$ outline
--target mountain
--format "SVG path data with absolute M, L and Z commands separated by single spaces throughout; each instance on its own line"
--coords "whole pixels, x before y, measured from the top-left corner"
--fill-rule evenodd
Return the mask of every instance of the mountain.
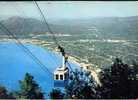
M 138 37 L 137 35 L 138 31 L 138 16 L 133 16 L 131 17 L 106 17 L 100 18 L 82 19 L 74 19 L 66 20 L 68 19 L 54 21 L 51 23 L 50 24 L 51 29 L 56 33 L 63 33 L 75 35 L 78 34 L 84 34 L 93 32 L 97 32 L 94 30 L 98 30 L 100 32 L 96 34 L 100 34 L 102 36 L 112 36 L 110 37 L 117 36 L 133 37 L 132 38 Z M 16 16 L 9 18 L 5 20 L 2 20 L 2 22 L 7 28 L 13 32 L 18 35 L 25 34 L 33 33 L 34 34 L 38 34 L 43 33 L 48 31 L 47 27 L 45 25 L 44 21 L 38 20 L 39 19 L 29 18 L 24 18 Z M 0 34 L 2 33 L 1 31 Z M 90 30 L 91 28 L 91 32 Z
M 36 19 L 30 18 L 24 18 L 15 16 L 10 18 L 9 18 L 5 20 L 0 21 L 12 32 L 13 32 L 18 35 L 19 34 L 26 34 L 30 33 L 43 32 L 47 31 L 48 30 L 44 27 L 44 23 L 41 21 Z
M 109 36 L 111 37 L 116 36 L 120 36 L 129 38 L 133 37 L 131 38 L 138 38 L 138 16 L 133 16 L 129 17 L 106 17 L 86 19 L 80 19 L 68 20 L 64 20 L 55 22 L 55 23 L 59 23 L 59 25 L 62 25 L 67 26 L 67 25 L 74 28 L 75 30 L 79 28 L 78 27 L 82 29 L 78 30 L 81 32 L 75 32 L 72 34 L 77 33 L 89 33 L 93 31 L 94 32 L 95 32 L 94 29 L 98 30 L 99 32 L 97 34 L 99 33 L 101 36 Z M 91 29 L 91 31 L 89 30 L 87 29 Z

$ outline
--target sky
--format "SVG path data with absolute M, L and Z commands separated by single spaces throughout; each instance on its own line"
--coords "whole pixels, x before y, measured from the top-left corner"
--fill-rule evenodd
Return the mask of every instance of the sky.
M 123 17 L 134 16 L 138 16 L 138 1 L 39 1 L 38 3 L 44 14 L 46 18 L 51 19 L 66 19 L 83 18 L 100 17 Z M 19 2 L 15 1 L 17 2 L 0 2 L 0 18 L 5 18 L 13 16 L 34 17 L 32 18 L 41 18 L 40 14 L 34 2 L 30 1 L 22 2 L 21 1 Z

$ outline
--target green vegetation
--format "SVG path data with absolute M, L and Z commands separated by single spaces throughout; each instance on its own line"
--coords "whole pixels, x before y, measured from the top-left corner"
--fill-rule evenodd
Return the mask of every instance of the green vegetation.
M 20 85 L 20 91 L 17 91 L 17 95 L 18 93 L 17 98 L 30 99 L 43 99 L 44 97 L 44 95 L 39 86 L 33 79 L 33 76 L 32 76 L 28 73 L 27 72 L 23 81 L 19 81 Z
M 53 99 L 63 99 L 64 95 L 60 90 L 61 89 L 53 89 L 50 93 L 50 98 Z
M 102 87 L 98 88 L 100 89 L 101 97 L 102 98 L 106 98 L 121 99 L 126 99 L 131 97 L 129 97 L 130 91 L 129 92 L 130 88 L 129 89 L 131 78 L 129 81 L 129 77 L 130 73 L 129 72 L 130 70 L 128 65 L 123 63 L 120 59 L 117 58 L 114 62 L 114 64 L 108 69 L 104 69 L 104 71 L 102 71 L 100 77 L 101 75 L 100 79 L 102 84 Z
M 50 26 L 56 35 L 58 41 L 65 49 L 65 51 L 79 58 L 80 62 L 84 62 L 93 64 L 95 68 L 95 66 L 102 68 L 102 72 L 99 75 L 100 81 L 101 79 L 102 86 L 96 86 L 94 81 L 92 77 L 90 77 L 90 73 L 81 72 L 77 71 L 71 74 L 70 81 L 66 88 L 64 95 L 59 89 L 53 89 L 50 94 L 51 99 L 74 98 L 84 99 L 89 98 L 118 98 L 122 99 L 133 98 L 133 99 L 138 98 L 138 64 L 135 62 L 131 63 L 133 58 L 136 61 L 138 61 L 138 20 L 138 16 L 132 16 L 134 17 L 117 18 L 119 17 L 109 18 L 101 18 L 66 20 L 57 21 L 53 22 L 55 24 L 50 24 Z M 52 49 L 55 49 L 56 45 L 52 44 L 54 43 L 52 36 L 46 31 L 48 31 L 43 22 L 39 20 L 31 18 L 12 17 L 6 20 L 2 20 L 2 23 L 10 30 L 20 39 L 30 39 L 34 38 L 34 39 L 43 41 L 48 42 L 53 42 L 48 45 L 41 45 L 44 47 Z M 0 99 L 6 98 L 4 99 L 12 98 L 35 99 L 40 99 L 44 98 L 44 94 L 41 90 L 38 84 L 34 81 L 33 76 L 27 73 L 24 80 L 20 82 L 20 90 L 12 93 L 9 93 L 5 87 L 0 86 Z M 1 40 L 6 38 L 8 38 L 2 30 L 0 30 Z M 123 60 L 117 59 L 119 58 L 115 59 L 117 56 Z M 113 58 L 115 60 L 111 66 Z M 116 40 L 119 42 L 112 41 L 110 40 Z M 119 41 L 123 39 L 123 42 Z
M 114 62 L 110 67 L 106 68 L 105 67 L 99 75 L 102 86 L 98 86 L 94 85 L 94 83 L 92 79 L 87 74 L 86 80 L 81 78 L 82 77 L 80 73 L 82 72 L 78 72 L 74 73 L 73 74 L 74 77 L 70 80 L 72 80 L 68 85 L 66 88 L 66 92 L 69 98 L 74 98 L 74 97 L 78 99 L 84 99 L 88 98 L 101 99 L 134 99 L 138 98 L 138 76 L 137 78 L 138 72 L 138 63 L 137 65 L 134 61 L 133 64 L 131 66 L 122 62 L 123 61 L 117 58 L 116 58 Z M 79 80 L 82 79 L 81 81 Z
M 70 75 L 69 82 L 65 88 L 65 90 L 63 94 L 60 89 L 53 89 L 49 95 L 51 99 L 96 99 L 134 99 L 138 98 L 138 64 L 135 62 L 132 63 L 132 65 L 130 65 L 123 63 L 123 61 L 117 58 L 116 58 L 113 64 L 109 67 L 103 68 L 99 75 L 99 76 L 102 86 L 97 85 L 90 74 L 90 72 L 86 72 L 81 70 L 79 71 L 77 70 L 71 73 Z M 0 98 L 3 99 L 15 98 L 20 99 L 44 99 L 44 94 L 41 90 L 37 83 L 33 80 L 33 76 L 29 75 L 31 74 L 26 73 L 25 77 L 23 81 L 20 81 L 20 90 L 15 92 L 9 93 L 6 89 L 5 87 L 0 86 Z
M 93 80 L 92 75 L 91 77 L 90 72 L 77 71 L 77 69 L 74 73 L 73 71 L 70 77 L 69 83 L 65 88 L 66 93 L 65 96 L 67 98 L 72 98 L 85 99 L 89 99 L 96 98 L 96 92 L 95 87 L 96 87 Z M 90 92 L 85 92 L 88 91 Z
M 41 90 L 38 84 L 33 80 L 33 76 L 28 73 L 26 73 L 24 80 L 20 81 L 19 80 L 20 86 L 20 90 L 18 91 L 14 91 L 9 94 L 5 87 L 0 86 L 0 99 L 10 99 L 14 98 L 19 99 L 44 99 L 44 94 Z
M 12 93 L 9 93 L 5 87 L 1 86 L 0 87 L 0 99 L 14 99 L 14 96 L 13 98 Z
M 112 63 L 112 60 L 116 58 L 117 57 L 121 58 L 125 63 L 127 63 L 131 62 L 131 59 L 138 60 L 138 30 L 138 16 L 133 16 L 131 17 L 116 17 L 100 18 L 84 19 L 66 20 L 62 20 L 51 22 L 54 24 L 50 24 L 52 31 L 54 31 L 56 37 L 58 41 L 65 49 L 65 51 L 79 58 L 81 62 L 85 62 L 85 61 L 94 65 L 95 66 L 101 67 L 106 66 Z M 16 16 L 15 16 L 3 21 L 2 21 L 5 26 L 14 33 L 15 33 L 18 38 L 25 39 L 34 39 L 47 42 L 53 42 L 49 44 L 51 45 L 40 44 L 45 48 L 55 49 L 56 45 L 54 45 L 54 41 L 53 40 L 52 35 L 48 34 L 49 33 L 43 22 L 39 20 L 31 18 L 24 18 Z M 125 40 L 125 42 L 104 42 L 104 40 Z M 6 34 L 0 30 L 0 35 L 1 35 L 0 39 L 4 38 L 8 38 L 7 37 L 3 37 L 1 36 Z M 92 40 L 97 40 L 95 41 Z

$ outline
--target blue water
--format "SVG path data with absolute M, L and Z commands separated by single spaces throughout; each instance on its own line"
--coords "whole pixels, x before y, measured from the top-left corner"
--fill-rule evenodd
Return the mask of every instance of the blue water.
M 8 88 L 10 90 L 8 91 L 18 90 L 19 88 L 19 80 L 21 80 L 23 79 L 26 72 L 27 72 L 33 75 L 34 77 L 34 78 L 40 86 L 44 93 L 48 94 L 51 91 L 54 86 L 53 75 L 48 72 L 44 72 L 37 63 L 33 61 L 31 57 L 26 54 L 21 48 L 14 43 L 0 43 L 0 84 Z M 61 56 L 54 53 L 48 50 L 38 46 L 29 44 L 25 44 L 25 45 L 42 63 L 53 73 L 55 69 L 61 65 L 62 64 L 61 57 Z M 73 69 L 79 68 L 78 67 L 78 66 L 72 63 L 70 63 Z

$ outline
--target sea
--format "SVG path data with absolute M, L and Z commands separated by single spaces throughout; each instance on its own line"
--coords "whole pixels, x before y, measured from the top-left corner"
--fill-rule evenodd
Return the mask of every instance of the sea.
M 41 63 L 45 65 L 45 67 L 49 70 L 45 70 L 45 72 L 36 61 L 27 53 L 26 53 L 20 45 L 13 42 L 0 42 L 0 85 L 4 86 L 10 91 L 15 91 L 20 89 L 19 86 L 19 80 L 23 80 L 26 73 L 29 73 L 34 76 L 34 80 L 38 83 L 45 95 L 48 95 L 53 88 L 55 88 L 54 86 L 53 73 L 57 67 L 60 67 L 62 63 L 62 57 L 61 55 L 51 51 L 50 50 L 45 48 L 45 49 L 39 46 L 30 44 L 24 44 L 32 53 L 34 56 L 38 58 Z M 74 63 L 70 62 L 69 62 L 73 70 L 74 70 L 80 67 Z

